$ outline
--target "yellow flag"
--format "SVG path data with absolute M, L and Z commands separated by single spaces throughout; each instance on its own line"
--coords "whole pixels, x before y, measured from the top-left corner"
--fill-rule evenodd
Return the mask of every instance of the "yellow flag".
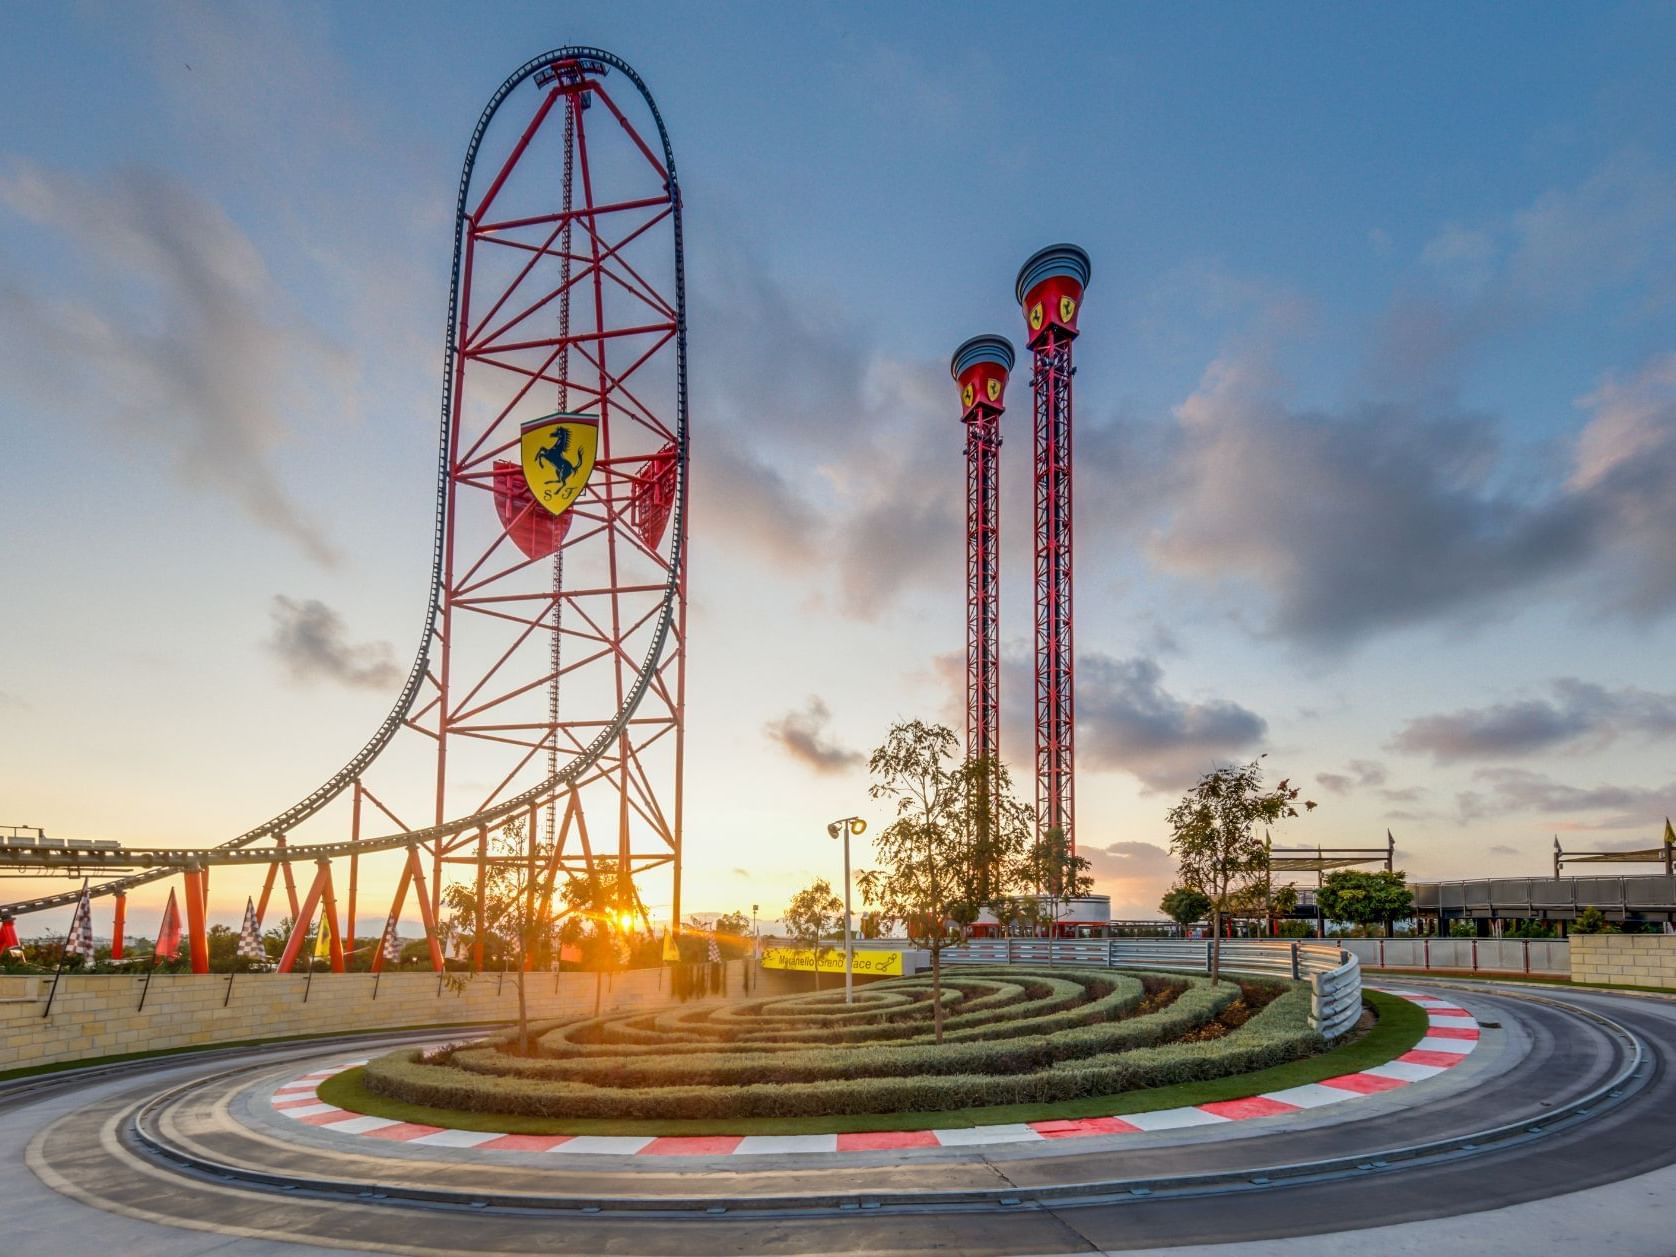
M 320 959 L 330 959 L 331 952 L 330 945 L 331 938 L 330 919 L 328 915 L 323 914 L 318 925 L 313 952 L 314 957 Z
M 671 930 L 666 927 L 664 931 L 662 958 L 665 963 L 678 963 L 680 959 L 679 947 Z
M 1670 818 L 1666 817 L 1663 838 L 1664 843 L 1669 846 L 1676 846 L 1676 830 L 1673 830 Z

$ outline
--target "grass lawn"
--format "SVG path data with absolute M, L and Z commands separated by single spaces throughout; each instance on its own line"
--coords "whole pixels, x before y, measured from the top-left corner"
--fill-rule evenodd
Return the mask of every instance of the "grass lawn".
M 1043 1105 L 1012 1105 L 934 1111 L 782 1118 L 706 1119 L 555 1119 L 440 1109 L 394 1101 L 371 1093 L 362 1085 L 360 1068 L 348 1070 L 324 1082 L 317 1091 L 322 1101 L 359 1113 L 448 1128 L 530 1134 L 656 1135 L 789 1134 L 945 1128 L 1145 1112 L 1240 1098 L 1355 1072 L 1405 1053 L 1424 1036 L 1428 1025 L 1425 1010 L 1405 1000 L 1367 989 L 1363 995 L 1378 1019 L 1368 1034 L 1328 1052 L 1264 1070 L 1217 1079 Z

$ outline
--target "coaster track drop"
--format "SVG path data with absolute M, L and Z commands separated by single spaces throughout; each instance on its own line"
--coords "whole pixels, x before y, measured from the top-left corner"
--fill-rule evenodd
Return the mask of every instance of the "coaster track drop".
M 545 53 L 516 70 L 491 97 L 472 134 L 459 185 L 444 365 L 435 521 L 428 603 L 416 656 L 399 696 L 371 738 L 337 773 L 273 818 L 214 848 L 168 851 L 168 862 L 90 887 L 89 895 L 117 895 L 182 871 L 265 862 L 272 873 L 284 866 L 293 919 L 298 909 L 289 864 L 350 859 L 350 933 L 354 933 L 357 858 L 407 848 L 401 887 L 430 855 L 427 931 L 440 907 L 445 863 L 471 866 L 481 895 L 493 831 L 522 817 L 533 867 L 538 822 L 546 809 L 546 894 L 558 872 L 616 875 L 619 889 L 650 868 L 671 867 L 673 920 L 680 920 L 688 463 L 688 374 L 680 192 L 667 128 L 645 84 L 626 62 L 603 50 L 573 45 Z M 519 459 L 520 424 L 571 407 L 573 397 L 599 420 L 593 474 L 565 516 L 549 518 L 524 485 Z M 433 743 L 435 783 L 432 824 L 409 827 L 366 784 L 365 777 L 405 729 Z M 354 800 L 350 841 L 292 845 L 287 838 L 348 791 Z M 656 132 L 649 144 L 607 89 L 613 72 L 634 87 Z M 532 110 L 514 133 L 490 126 L 526 81 L 537 88 Z M 0 906 L 16 916 L 72 904 L 83 892 L 73 889 Z M 396 832 L 361 837 L 363 801 L 398 825 Z M 101 858 L 79 843 L 76 870 L 98 869 Z

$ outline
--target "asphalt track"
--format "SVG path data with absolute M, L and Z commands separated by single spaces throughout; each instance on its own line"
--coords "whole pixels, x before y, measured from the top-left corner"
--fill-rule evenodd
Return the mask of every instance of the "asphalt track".
M 1368 1252 L 1538 1252 L 1577 1242 L 1591 1251 L 1658 1256 L 1676 1252 L 1669 1197 L 1676 1174 L 1676 1003 L 1621 995 L 1440 985 L 1488 1023 L 1485 1049 L 1439 1080 L 1356 1104 L 1355 1120 L 1272 1119 L 1172 1138 L 1075 1140 L 1056 1148 L 941 1149 L 802 1159 L 756 1169 L 696 1159 L 677 1170 L 624 1158 L 617 1168 L 560 1157 L 450 1162 L 401 1145 L 375 1155 L 264 1129 L 238 1108 L 252 1078 L 294 1072 L 296 1060 L 321 1059 L 320 1046 L 238 1053 L 236 1081 L 225 1057 L 148 1064 L 100 1078 L 43 1080 L 24 1094 L 0 1093 L 0 1181 L 9 1247 L 68 1251 L 287 1254 L 312 1251 L 635 1254 L 962 1253 L 987 1256 L 1188 1249 L 1207 1244 L 1303 1254 L 1344 1250 L 1345 1231 L 1363 1231 Z M 1424 1158 L 1391 1155 L 1431 1141 L 1442 1145 Z M 1473 1136 L 1512 1121 L 1518 1128 L 1493 1142 Z M 1282 1167 L 1331 1161 L 1304 1175 Z M 1579 1014 L 1605 1016 L 1631 1036 Z M 1617 1078 L 1619 1095 L 1594 1094 Z M 356 1052 L 391 1039 L 356 1040 Z M 1582 1101 L 1587 1112 L 1552 1119 Z

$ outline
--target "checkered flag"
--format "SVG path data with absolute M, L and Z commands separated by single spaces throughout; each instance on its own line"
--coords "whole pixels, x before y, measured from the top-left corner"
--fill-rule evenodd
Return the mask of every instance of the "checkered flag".
M 718 941 L 716 936 L 713 932 L 708 936 L 707 951 L 707 960 L 711 963 L 719 963 L 722 959 Z
M 80 956 L 85 965 L 91 965 L 96 957 L 92 932 L 91 907 L 88 891 L 84 888 L 77 905 L 71 924 L 66 944 L 68 954 Z
M 247 907 L 236 951 L 238 957 L 259 961 L 266 959 L 266 952 L 261 940 L 253 900 L 247 897 Z
M 387 925 L 381 945 L 385 965 L 395 965 L 399 963 L 400 957 L 400 944 L 396 934 L 394 921 Z

